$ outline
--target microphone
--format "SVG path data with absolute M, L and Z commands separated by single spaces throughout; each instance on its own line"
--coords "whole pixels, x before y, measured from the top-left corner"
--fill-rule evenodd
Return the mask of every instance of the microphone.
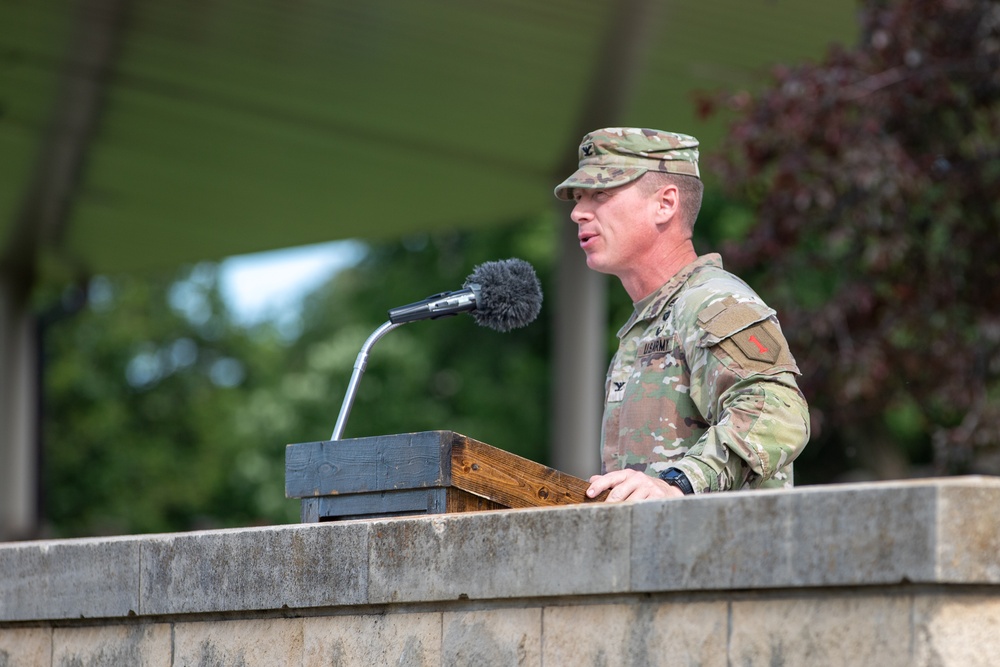
M 540 284 L 532 266 L 523 260 L 513 258 L 504 260 L 489 262 L 476 266 L 463 285 L 462 290 L 437 294 L 421 301 L 388 310 L 390 319 L 375 330 L 364 343 L 357 357 L 337 421 L 330 439 L 335 442 L 342 437 L 360 381 L 366 369 L 370 351 L 376 342 L 389 332 L 407 322 L 455 315 L 462 312 L 471 312 L 478 324 L 503 332 L 529 324 L 536 318 L 541 308 L 542 296 Z
M 423 300 L 388 310 L 389 320 L 393 325 L 425 319 L 434 319 L 469 311 L 478 324 L 502 332 L 525 326 L 536 318 L 541 308 L 542 296 L 540 284 L 533 268 L 528 262 L 515 258 L 486 262 L 475 267 L 463 284 L 463 289 L 434 295 Z

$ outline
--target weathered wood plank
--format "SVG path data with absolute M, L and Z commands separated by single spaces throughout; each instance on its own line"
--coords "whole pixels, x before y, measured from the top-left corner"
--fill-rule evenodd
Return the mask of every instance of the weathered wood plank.
M 594 499 L 586 498 L 585 491 L 589 485 L 586 481 L 455 433 L 451 448 L 451 472 L 452 484 L 456 487 L 511 508 L 537 507 L 601 501 L 607 497 L 607 491 Z
M 446 507 L 446 513 L 453 513 L 504 509 L 508 509 L 508 507 L 494 501 L 473 494 L 455 487 L 449 487 L 447 490 Z
M 381 518 L 386 517 L 446 513 L 449 502 L 448 493 L 457 489 L 437 488 L 414 489 L 366 493 L 303 499 L 303 503 L 315 504 L 315 508 L 310 514 L 310 518 L 313 522 L 365 518 Z
M 286 449 L 286 496 L 302 499 L 302 522 L 313 522 L 341 518 L 376 517 L 409 514 L 459 512 L 575 504 L 594 501 L 585 497 L 588 482 L 451 431 L 435 431 L 289 445 Z M 605 494 L 595 500 L 604 500 Z
M 300 511 L 300 521 L 303 523 L 314 523 L 319 521 L 319 504 L 320 498 L 310 497 L 312 498 L 304 498 L 301 500 Z
M 451 432 L 434 431 L 343 440 L 291 444 L 286 447 L 286 498 L 297 498 L 401 489 L 449 486 Z

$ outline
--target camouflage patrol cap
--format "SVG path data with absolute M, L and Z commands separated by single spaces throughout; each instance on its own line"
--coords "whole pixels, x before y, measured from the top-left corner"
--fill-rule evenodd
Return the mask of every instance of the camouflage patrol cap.
M 688 175 L 700 178 L 698 163 L 698 139 L 688 135 L 645 128 L 605 128 L 585 135 L 579 147 L 579 169 L 555 188 L 554 193 L 559 199 L 566 200 L 572 199 L 572 188 L 600 189 L 617 187 L 633 181 L 649 171 Z

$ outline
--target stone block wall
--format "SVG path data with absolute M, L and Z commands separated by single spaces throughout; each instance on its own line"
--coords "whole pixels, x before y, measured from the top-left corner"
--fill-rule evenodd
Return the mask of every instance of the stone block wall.
M 610 665 L 842 665 L 1000 665 L 1000 513 L 1000 479 L 956 478 L 730 494 L 617 505 L 593 505 L 98 539 L 0 544 L 0 667 L 122 665 L 294 665 Z

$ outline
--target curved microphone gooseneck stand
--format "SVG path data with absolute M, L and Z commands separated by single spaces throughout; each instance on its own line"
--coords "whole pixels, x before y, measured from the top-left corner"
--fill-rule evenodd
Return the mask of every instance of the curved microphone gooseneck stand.
M 340 440 L 343 434 L 361 378 L 366 369 L 369 352 L 376 342 L 388 332 L 403 325 L 405 323 L 394 323 L 390 321 L 386 321 L 370 335 L 363 345 L 356 359 L 351 377 L 334 430 L 329 440 L 333 441 Z

